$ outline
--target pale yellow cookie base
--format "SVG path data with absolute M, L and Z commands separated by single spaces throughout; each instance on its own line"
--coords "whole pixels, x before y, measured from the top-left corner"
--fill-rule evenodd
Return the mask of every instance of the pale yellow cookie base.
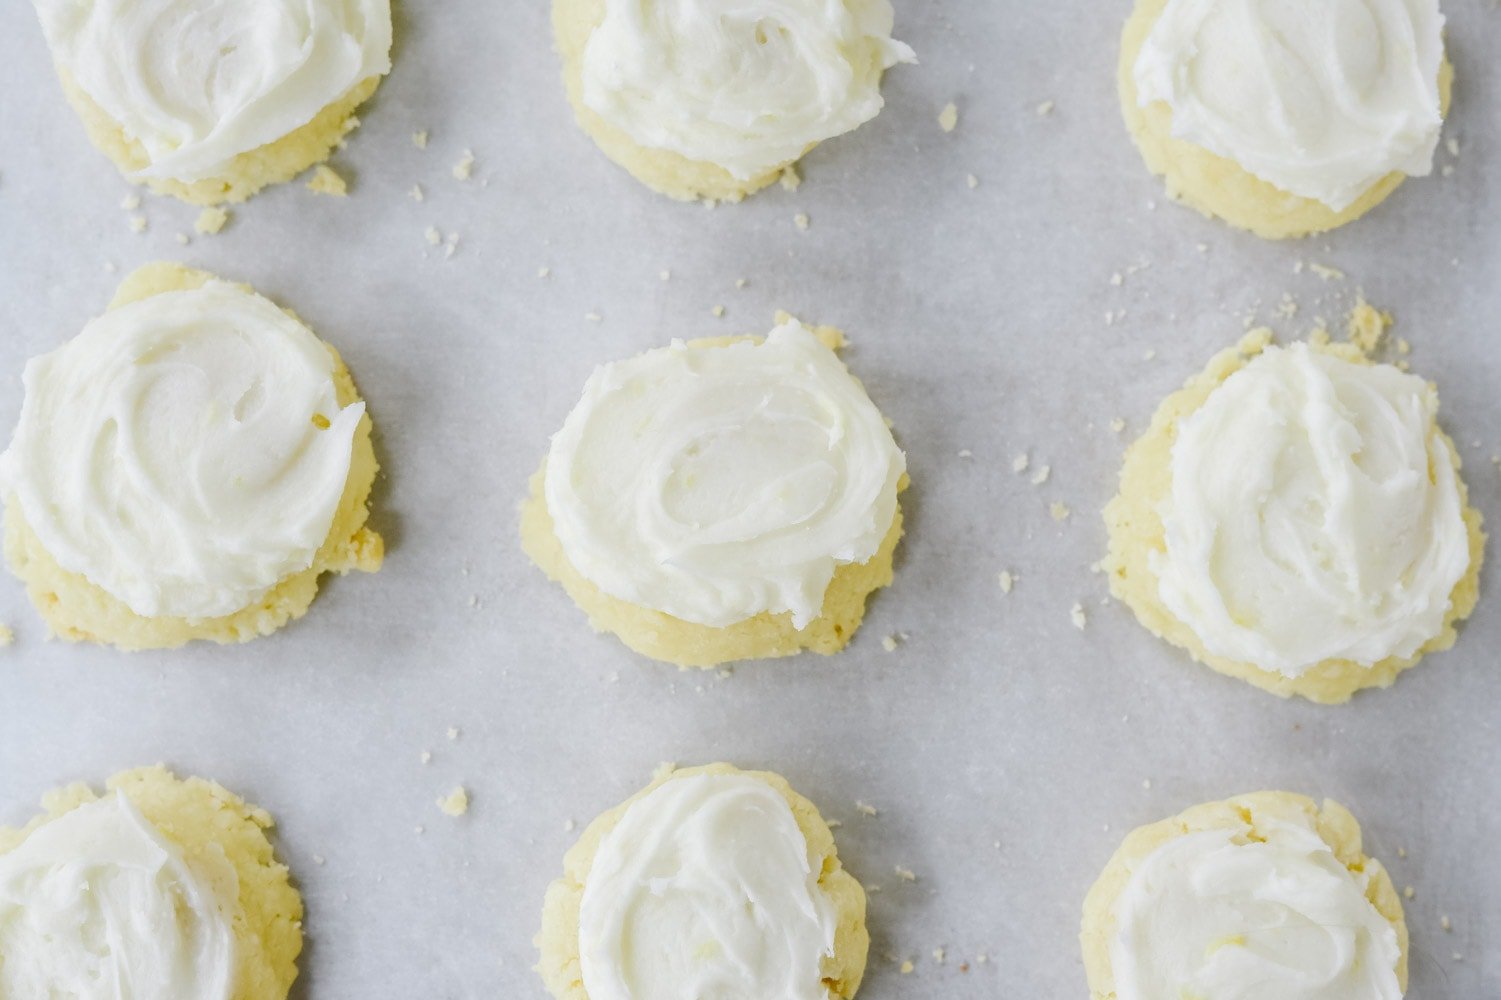
M 586 881 L 601 842 L 617 825 L 629 807 L 667 781 L 703 774 L 744 774 L 766 783 L 786 799 L 814 857 L 823 859 L 819 885 L 834 906 L 837 915 L 834 954 L 823 962 L 823 980 L 833 998 L 853 998 L 864 975 L 870 937 L 865 923 L 866 897 L 861 885 L 841 866 L 830 829 L 813 804 L 795 792 L 782 776 L 769 772 L 742 772 L 728 764 L 718 763 L 680 770 L 665 767 L 655 775 L 651 784 L 618 806 L 595 818 L 564 858 L 564 876 L 551 884 L 546 893 L 541 928 L 533 941 L 541 955 L 536 969 L 555 1000 L 588 1000 L 580 969 L 579 913 Z
M 275 141 L 239 155 L 228 166 L 223 175 L 190 183 L 162 178 L 150 178 L 143 181 L 152 190 L 199 206 L 242 202 L 269 185 L 284 182 L 328 158 L 336 146 L 359 124 L 354 111 L 375 92 L 381 78 L 370 76 L 301 127 Z M 58 73 L 66 97 L 80 117 L 91 142 L 129 178 L 151 164 L 145 148 L 78 86 L 70 74 L 59 66 Z
M 1117 934 L 1114 912 L 1117 899 L 1128 884 L 1137 865 L 1162 846 L 1182 835 L 1213 830 L 1252 827 L 1251 839 L 1258 839 L 1258 831 L 1276 822 L 1312 822 L 1321 837 L 1348 871 L 1368 876 L 1366 895 L 1376 910 L 1392 924 L 1402 953 L 1395 973 L 1404 991 L 1407 983 L 1409 939 L 1400 898 L 1383 864 L 1364 855 L 1360 828 L 1354 817 L 1340 804 L 1327 799 L 1321 807 L 1310 798 L 1287 792 L 1268 791 L 1239 796 L 1228 800 L 1198 805 L 1172 818 L 1134 830 L 1115 853 L 1085 899 L 1080 942 L 1093 1000 L 1116 1000 L 1116 986 L 1111 963 L 1111 945 Z
M 270 815 L 212 782 L 197 778 L 179 779 L 159 765 L 116 774 L 105 783 L 109 792 L 121 791 L 147 820 L 179 848 L 190 865 L 221 855 L 235 868 L 239 890 L 239 910 L 233 923 L 238 959 L 235 1000 L 284 1000 L 297 974 L 296 961 L 302 949 L 303 901 L 290 883 L 288 869 L 276 860 L 266 833 L 274 824 Z M 35 829 L 98 797 L 87 784 L 77 783 L 49 792 L 42 800 L 43 813 L 20 829 L 0 827 L 0 855 L 14 849 Z
M 369 515 L 367 502 L 378 467 L 371 441 L 372 424 L 368 414 L 360 421 L 353 443 L 350 472 L 328 536 L 308 569 L 286 578 L 254 604 L 234 614 L 214 619 L 144 618 L 81 575 L 60 568 L 28 524 L 13 497 L 7 503 L 4 521 L 4 552 L 13 572 L 25 583 L 29 597 L 54 634 L 66 640 L 105 643 L 126 650 L 175 648 L 195 639 L 225 644 L 242 642 L 271 633 L 305 613 L 314 599 L 322 573 L 376 572 L 384 557 L 382 537 L 365 525 Z M 113 309 L 164 292 L 198 288 L 214 276 L 175 264 L 159 262 L 143 266 L 125 279 L 109 306 Z M 340 406 L 349 406 L 360 399 L 349 372 L 333 347 L 327 347 L 335 362 L 334 377 Z
M 1325 660 L 1297 678 L 1210 654 L 1188 626 L 1177 619 L 1161 601 L 1157 578 L 1149 566 L 1153 553 L 1165 554 L 1165 531 L 1158 512 L 1171 490 L 1171 455 L 1180 422 L 1201 407 L 1212 391 L 1270 344 L 1271 332 L 1260 329 L 1212 359 L 1206 369 L 1161 403 L 1147 431 L 1126 450 L 1118 494 L 1105 508 L 1104 517 L 1109 534 L 1109 551 L 1103 563 L 1114 596 L 1128 605 L 1146 628 L 1215 670 L 1284 697 L 1296 695 L 1324 704 L 1346 703 L 1358 689 L 1390 686 L 1400 672 L 1414 665 L 1427 653 L 1449 649 L 1457 639 L 1456 623 L 1468 617 L 1477 603 L 1485 540 L 1480 513 L 1469 505 L 1466 484 L 1459 479 L 1459 493 L 1470 541 L 1471 565 L 1452 593 L 1450 611 L 1444 629 L 1411 658 L 1393 657 L 1369 666 L 1346 660 Z M 1311 343 L 1314 348 L 1352 362 L 1369 363 L 1368 357 L 1353 345 Z M 1461 458 L 1449 437 L 1442 435 L 1458 470 Z
M 1356 220 L 1386 199 L 1406 178 L 1398 171 L 1380 180 L 1344 211 L 1336 212 L 1317 200 L 1292 195 L 1249 173 L 1238 164 L 1191 143 L 1172 137 L 1171 109 L 1164 101 L 1140 108 L 1133 70 L 1141 49 L 1169 0 L 1139 0 L 1123 31 L 1118 77 L 1118 90 L 1126 125 L 1151 172 L 1164 178 L 1169 196 L 1209 216 L 1269 239 L 1291 238 L 1324 232 Z M 1442 111 L 1447 114 L 1451 99 L 1454 70 L 1446 57 L 1441 66 L 1439 81 Z
M 609 158 L 654 191 L 679 200 L 737 201 L 776 182 L 791 161 L 748 180 L 742 180 L 716 164 L 691 160 L 673 151 L 645 148 L 586 106 L 582 98 L 582 67 L 585 45 L 605 16 L 605 0 L 554 0 L 552 11 L 556 46 L 562 60 L 564 85 L 579 124 Z
M 894 553 L 903 532 L 903 517 L 900 506 L 876 554 L 868 562 L 838 566 L 826 594 L 820 616 L 800 631 L 794 626 L 791 613 L 763 614 L 723 628 L 693 623 L 604 594 L 569 562 L 556 535 L 544 493 L 546 462 L 530 480 L 530 497 L 522 504 L 520 534 L 523 550 L 549 578 L 561 584 L 572 599 L 585 612 L 594 631 L 612 633 L 633 650 L 652 659 L 685 667 L 710 668 L 734 661 L 786 657 L 808 650 L 830 656 L 846 647 L 863 621 L 868 596 L 892 582 Z M 831 327 L 818 327 L 814 333 L 832 350 L 845 345 L 844 334 Z M 757 338 L 726 337 L 691 341 L 690 347 L 712 348 Z M 899 490 L 908 486 L 904 475 Z

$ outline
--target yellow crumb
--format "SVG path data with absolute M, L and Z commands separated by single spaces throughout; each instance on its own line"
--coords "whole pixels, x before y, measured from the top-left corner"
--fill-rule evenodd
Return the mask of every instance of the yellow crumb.
M 1347 324 L 1348 339 L 1364 353 L 1371 354 L 1380 347 L 1393 320 L 1392 316 L 1373 307 L 1361 297 L 1352 311 Z
M 11 646 L 14 642 L 15 638 L 14 632 L 11 627 L 4 625 L 0 625 L 0 648 Z
M 428 144 L 429 134 L 427 130 L 420 130 L 413 133 L 411 138 L 414 146 L 418 149 L 426 149 Z
M 446 796 L 439 798 L 437 804 L 441 811 L 447 816 L 457 818 L 467 813 L 469 802 L 468 792 L 461 786 L 457 786 Z
M 468 180 L 472 175 L 475 162 L 475 157 L 472 151 L 466 150 L 461 158 L 454 166 L 452 172 L 454 178 L 460 180 Z
M 954 131 L 957 126 L 959 117 L 959 112 L 956 104 L 951 102 L 943 108 L 938 117 L 938 124 L 945 133 Z
M 780 184 L 783 189 L 790 192 L 795 192 L 800 187 L 802 180 L 800 175 L 795 165 L 789 165 L 783 169 L 780 178 Z
M 222 231 L 231 217 L 228 211 L 219 207 L 205 207 L 198 216 L 194 224 L 194 228 L 199 234 L 208 235 L 214 235 Z
M 326 164 L 320 164 L 314 169 L 313 174 L 306 187 L 314 193 L 337 197 L 343 197 L 347 195 L 347 184 L 344 178 Z

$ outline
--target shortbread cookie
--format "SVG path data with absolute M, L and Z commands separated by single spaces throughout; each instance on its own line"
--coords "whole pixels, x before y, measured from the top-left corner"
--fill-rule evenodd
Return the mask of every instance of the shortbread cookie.
M 522 510 L 522 547 L 549 577 L 560 582 L 598 631 L 611 632 L 642 655 L 683 666 L 708 667 L 736 660 L 791 655 L 808 648 L 827 655 L 844 648 L 860 625 L 868 595 L 891 582 L 893 552 L 902 532 L 897 494 L 906 485 L 905 460 L 880 412 L 832 351 L 843 336 L 828 327 L 815 331 L 784 317 L 766 339 L 736 337 L 680 343 L 597 369 L 552 445 Z
M 1365 214 L 1391 194 L 1406 176 L 1429 175 L 1452 85 L 1453 69 L 1445 57 L 1438 0 L 1373 0 L 1369 2 L 1292 4 L 1260 0 L 1139 0 L 1123 34 L 1118 87 L 1127 125 L 1151 172 L 1164 177 L 1170 195 L 1203 213 L 1268 238 L 1294 237 L 1334 229 Z
M 654 0 L 553 0 L 553 22 L 567 93 L 580 124 L 607 156 L 654 190 L 678 199 L 737 200 L 770 184 L 818 142 L 851 131 L 877 116 L 883 105 L 879 84 L 884 71 L 897 63 L 916 61 L 911 48 L 891 38 L 894 16 L 890 0 L 755 0 L 734 6 Z
M 125 280 L 107 312 L 66 345 L 27 364 L 22 416 L 9 449 L 0 458 L 0 487 L 6 499 L 5 553 L 52 632 L 66 640 L 110 643 L 122 649 L 171 648 L 199 638 L 229 644 L 268 634 L 308 610 L 323 572 L 376 571 L 383 558 L 382 540 L 366 525 L 368 498 L 376 471 L 369 416 L 340 357 L 294 317 L 248 289 L 175 264 L 146 265 Z
M 776 998 L 780 1000 L 841 1000 L 854 996 L 863 977 L 869 943 L 864 889 L 840 865 L 830 829 L 815 807 L 773 772 L 744 772 L 724 763 L 675 771 L 666 766 L 645 789 L 591 823 L 564 859 L 565 875 L 549 887 L 536 944 L 541 954 L 537 970 L 556 1000 L 629 1000 L 633 998 L 721 996 Z
M 1343 805 L 1284 792 L 1260 792 L 1191 808 L 1178 816 L 1133 831 L 1113 857 L 1085 900 L 1081 940 L 1092 1000 L 1154 1000 L 1229 997 L 1266 1000 L 1400 1000 L 1407 986 L 1408 934 L 1399 897 L 1383 865 L 1363 855 L 1360 827 Z
M 1342 703 L 1361 688 L 1386 686 L 1427 653 L 1449 648 L 1456 640 L 1456 626 L 1475 607 L 1484 543 L 1480 514 L 1469 506 L 1457 449 L 1437 424 L 1436 388 L 1388 364 L 1374 364 L 1353 344 L 1310 343 L 1275 348 L 1263 329 L 1213 359 L 1207 369 L 1162 403 L 1147 432 L 1126 451 L 1119 494 L 1104 510 L 1111 543 L 1105 563 L 1112 590 L 1147 628 L 1214 669 L 1283 696 L 1298 695 L 1323 703 Z
M 148 5 L 125 0 L 34 0 L 66 95 L 84 122 L 89 138 L 130 180 L 198 205 L 242 201 L 268 185 L 284 181 L 325 160 L 359 122 L 353 115 L 389 70 L 392 35 L 390 0 L 301 0 L 297 3 L 218 4 L 209 0 L 162 0 Z
M 302 948 L 302 902 L 266 836 L 272 817 L 216 784 L 196 778 L 180 780 L 160 766 L 120 773 L 108 780 L 103 798 L 82 783 L 55 790 L 43 799 L 43 812 L 22 829 L 0 828 L 0 997 L 65 997 L 92 1000 L 117 997 L 121 985 L 132 1000 L 178 1000 L 213 997 L 234 1000 L 284 1000 L 297 974 L 296 960 Z

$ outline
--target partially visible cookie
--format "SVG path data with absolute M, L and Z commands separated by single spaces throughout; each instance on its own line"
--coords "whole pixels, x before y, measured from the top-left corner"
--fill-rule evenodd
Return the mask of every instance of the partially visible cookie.
M 1111 542 L 1104 564 L 1112 590 L 1148 629 L 1214 669 L 1280 695 L 1338 704 L 1366 687 L 1385 687 L 1427 653 L 1447 649 L 1477 601 L 1485 538 L 1480 514 L 1469 505 L 1457 449 L 1437 423 L 1438 399 L 1435 387 L 1390 365 L 1372 363 L 1354 344 L 1299 343 L 1286 348 L 1271 346 L 1269 331 L 1257 331 L 1213 359 L 1206 369 L 1161 404 L 1148 429 L 1126 452 L 1118 496 L 1104 509 Z
M 815 332 L 788 318 L 765 338 L 727 338 L 676 344 L 597 369 L 553 444 L 522 511 L 522 547 L 548 576 L 562 583 L 596 630 L 612 632 L 638 653 L 682 666 L 708 667 L 740 659 L 785 656 L 807 649 L 832 654 L 847 645 L 863 618 L 867 596 L 892 580 L 892 557 L 902 529 L 897 494 L 906 486 L 905 459 L 880 413 L 828 345 L 843 341 L 832 328 Z
M 628 1000 L 641 997 L 718 995 L 803 1000 L 844 1000 L 855 995 L 863 976 L 869 944 L 863 888 L 841 866 L 829 828 L 814 806 L 773 772 L 744 772 L 724 763 L 680 770 L 662 769 L 645 789 L 593 821 L 564 859 L 564 876 L 549 887 L 536 944 L 541 954 L 537 970 L 556 1000 Z
M 390 66 L 392 30 L 389 0 L 308 0 L 298 5 L 267 3 L 224 4 L 203 0 L 173 0 L 147 5 L 121 0 L 34 0 L 67 98 L 80 116 L 91 140 L 131 180 L 198 205 L 242 201 L 268 185 L 282 182 L 325 160 L 359 122 L 353 112 L 374 93 Z
M 133 983 L 129 996 L 143 1000 L 228 996 L 236 1000 L 284 1000 L 297 974 L 296 961 L 302 947 L 302 901 L 267 838 L 272 817 L 216 784 L 199 778 L 179 779 L 160 766 L 124 772 L 108 779 L 104 798 L 82 783 L 60 788 L 43 798 L 43 813 L 20 829 L 0 828 L 0 997 L 103 997 L 101 983 Z
M 915 60 L 911 48 L 891 38 L 894 16 L 890 0 L 756 0 L 733 7 L 654 0 L 553 0 L 553 22 L 567 93 L 580 124 L 606 155 L 650 188 L 677 199 L 737 200 L 770 184 L 817 143 L 855 129 L 876 116 L 884 105 L 879 90 L 882 73 L 896 63 Z
M 4 548 L 11 568 L 54 633 L 67 640 L 107 643 L 123 649 L 170 648 L 198 639 L 230 644 L 269 634 L 307 611 L 324 572 L 375 571 L 383 560 L 382 538 L 366 526 L 369 495 L 377 469 L 366 410 L 340 357 L 296 318 L 245 287 L 172 264 L 145 265 L 126 279 L 108 311 L 67 344 L 27 364 L 22 415 L 9 448 L 0 459 L 0 488 L 6 503 Z
M 1438 0 L 1368 5 L 1170 0 L 1139 0 L 1123 32 L 1119 66 L 1119 95 L 1127 127 L 1152 173 L 1164 177 L 1169 195 L 1202 212 L 1267 238 L 1280 239 L 1327 231 L 1357 219 L 1387 198 L 1407 176 L 1428 175 L 1452 88 L 1453 68 L 1445 57 Z
M 1363 854 L 1360 827 L 1343 805 L 1284 792 L 1261 792 L 1197 806 L 1174 817 L 1131 832 L 1085 899 L 1081 940 L 1092 1000 L 1160 1000 L 1194 997 L 1251 996 L 1293 1000 L 1400 1000 L 1407 985 L 1408 934 L 1398 893 L 1383 865 Z

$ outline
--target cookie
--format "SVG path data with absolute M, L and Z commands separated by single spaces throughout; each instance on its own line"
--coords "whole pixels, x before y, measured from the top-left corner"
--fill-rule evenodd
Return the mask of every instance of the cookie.
M 666 766 L 645 789 L 593 821 L 564 859 L 565 873 L 547 891 L 541 929 L 534 941 L 541 955 L 537 970 L 556 1000 L 627 1000 L 632 997 L 723 995 L 776 997 L 787 1000 L 841 1000 L 855 995 L 863 976 L 869 944 L 864 889 L 841 866 L 829 828 L 814 805 L 796 793 L 781 776 L 766 772 L 745 772 L 723 763 L 674 771 Z
M 301 4 L 216 4 L 206 0 L 174 0 L 145 6 L 125 0 L 34 0 L 66 97 L 78 113 L 92 142 L 132 181 L 198 205 L 243 201 L 267 185 L 283 182 L 326 159 L 358 123 L 354 111 L 371 96 L 390 67 L 392 30 L 389 0 L 309 0 Z
M 890 0 L 795 0 L 775 3 L 759 0 L 730 9 L 721 6 L 614 0 L 553 0 L 553 26 L 568 97 L 580 124 L 607 156 L 653 190 L 674 198 L 736 201 L 768 185 L 819 142 L 851 131 L 875 117 L 884 105 L 879 89 L 883 71 L 900 62 L 916 61 L 910 48 L 891 38 L 894 16 Z
M 521 535 L 524 550 L 549 577 L 561 583 L 598 631 L 610 631 L 638 653 L 680 666 L 707 667 L 742 659 L 786 656 L 808 649 L 827 654 L 843 649 L 859 627 L 868 595 L 892 581 L 892 557 L 902 530 L 897 494 L 906 484 L 905 461 L 883 417 L 831 349 L 843 336 L 828 327 L 816 332 L 788 317 L 764 339 L 735 337 L 679 343 L 597 369 L 553 444 L 522 508 Z
M 1453 69 L 1445 57 L 1437 0 L 1362 5 L 1193 2 L 1186 0 L 1138 0 L 1122 38 L 1118 86 L 1125 122 L 1150 171 L 1164 178 L 1169 195 L 1207 215 L 1273 240 L 1327 231 L 1359 218 L 1387 198 L 1407 176 L 1428 175 L 1452 89 Z
M 296 961 L 302 947 L 302 901 L 267 837 L 272 817 L 214 783 L 197 778 L 181 780 L 158 765 L 117 774 L 106 782 L 107 794 L 100 798 L 84 783 L 51 791 L 43 800 L 43 813 L 20 829 L 0 828 L 0 996 L 104 997 L 109 981 L 135 982 L 128 994 L 141 1000 L 220 996 L 241 1000 L 284 1000 L 297 974 Z
M 1293 1000 L 1400 1000 L 1407 985 L 1408 934 L 1398 893 L 1383 865 L 1363 854 L 1360 827 L 1343 805 L 1284 792 L 1261 792 L 1194 807 L 1177 816 L 1136 830 L 1128 836 L 1086 897 L 1080 938 L 1093 1000 L 1154 1000 L 1183 997 L 1253 996 Z
M 1322 703 L 1342 703 L 1362 688 L 1386 686 L 1426 654 L 1453 646 L 1457 625 L 1475 608 L 1484 544 L 1481 515 L 1469 505 L 1457 448 L 1437 424 L 1438 398 L 1433 386 L 1388 364 L 1375 364 L 1355 345 L 1317 341 L 1276 348 L 1265 330 L 1252 333 L 1162 403 L 1147 430 L 1125 453 L 1119 493 L 1104 510 L 1111 543 L 1104 564 L 1112 590 L 1148 629 L 1214 669 L 1282 696 L 1297 695 Z
M 368 414 L 340 357 L 295 318 L 249 289 L 176 265 L 157 262 L 128 276 L 108 311 L 62 347 L 27 364 L 22 414 L 10 447 L 0 459 L 0 487 L 6 499 L 4 548 L 8 561 L 51 630 L 64 639 L 112 644 L 122 649 L 172 648 L 196 639 L 232 644 L 267 634 L 307 612 L 323 572 L 376 571 L 383 557 L 383 541 L 367 525 L 369 495 L 377 469 Z

